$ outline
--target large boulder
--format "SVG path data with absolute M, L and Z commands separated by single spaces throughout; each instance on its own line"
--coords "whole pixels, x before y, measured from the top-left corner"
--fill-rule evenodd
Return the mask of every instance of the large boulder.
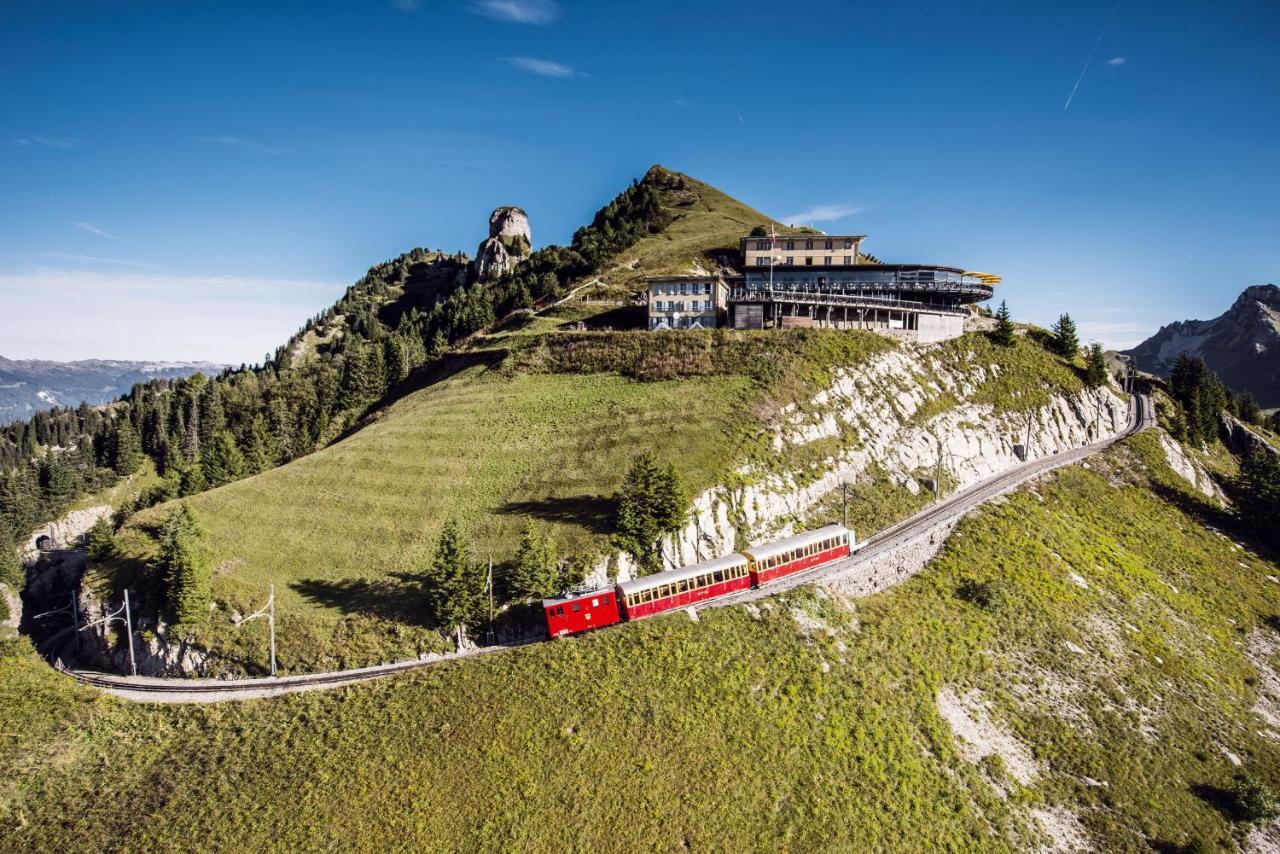
M 484 282 L 496 280 L 512 269 L 531 254 L 531 234 L 527 214 L 519 207 L 499 207 L 490 216 L 488 238 L 479 245 L 475 262 L 477 280 Z

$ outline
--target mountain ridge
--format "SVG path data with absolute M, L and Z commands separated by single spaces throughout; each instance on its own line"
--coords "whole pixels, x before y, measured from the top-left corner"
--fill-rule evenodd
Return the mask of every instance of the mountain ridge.
M 1247 287 L 1224 313 L 1210 320 L 1183 320 L 1164 325 L 1152 336 L 1125 353 L 1132 356 L 1140 369 L 1167 376 L 1178 356 L 1187 353 L 1202 358 L 1207 366 L 1221 377 L 1225 384 L 1236 391 L 1249 391 L 1263 407 L 1280 406 L 1280 288 L 1273 284 L 1262 284 Z

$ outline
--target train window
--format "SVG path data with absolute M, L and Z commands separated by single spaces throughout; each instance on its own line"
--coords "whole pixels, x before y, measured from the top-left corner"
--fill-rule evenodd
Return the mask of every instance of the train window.
M 606 604 L 606 606 L 610 604 L 610 599 L 609 595 L 606 595 L 602 597 L 602 601 L 605 606 Z
M 580 612 L 581 608 L 579 602 L 572 603 L 572 608 L 575 613 Z
M 593 598 L 592 601 L 592 607 L 599 607 L 600 603 L 599 599 L 597 598 Z
M 560 606 L 556 608 L 556 612 L 557 616 L 564 617 L 564 606 Z

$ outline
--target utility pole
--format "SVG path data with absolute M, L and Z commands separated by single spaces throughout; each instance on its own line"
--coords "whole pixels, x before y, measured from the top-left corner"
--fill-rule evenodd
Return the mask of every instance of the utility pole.
M 492 552 L 489 551 L 488 573 L 486 585 L 488 589 L 489 601 L 488 640 L 489 645 L 493 645 L 494 641 L 493 621 L 494 617 L 494 598 L 493 563 Z
M 124 589 L 124 606 L 129 657 L 132 676 L 137 676 L 136 662 L 134 652 L 133 635 L 131 619 L 131 614 L 128 589 Z
M 847 529 L 848 527 L 848 482 L 843 480 L 841 484 L 842 496 L 842 526 Z
M 73 590 L 70 595 L 73 620 L 73 627 L 76 645 L 77 663 L 81 652 L 81 644 L 78 621 L 78 608 L 77 593 Z
M 240 626 L 260 617 L 266 617 L 269 629 L 270 659 L 270 674 L 273 678 L 277 675 L 276 646 L 274 611 L 274 584 L 270 584 L 269 589 L 269 594 L 267 602 L 263 608 L 240 621 Z

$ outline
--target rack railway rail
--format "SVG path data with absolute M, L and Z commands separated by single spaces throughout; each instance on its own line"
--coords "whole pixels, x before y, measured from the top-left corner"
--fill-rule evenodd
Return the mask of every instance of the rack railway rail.
M 760 587 L 751 588 L 692 605 L 695 610 L 740 604 L 815 582 L 896 549 L 942 523 L 958 517 L 1032 479 L 1060 467 L 1076 463 L 1133 434 L 1152 426 L 1156 420 L 1150 396 L 1140 394 L 1132 396 L 1127 429 L 1095 443 L 1021 464 L 951 496 L 885 530 L 868 538 L 862 548 L 851 556 L 792 574 Z M 332 689 L 449 662 L 514 650 L 540 642 L 542 638 L 529 638 L 515 642 L 468 649 L 459 652 L 356 669 L 313 674 L 233 680 L 131 677 L 57 667 L 81 684 L 97 687 L 122 698 L 143 702 L 203 703 L 265 698 L 299 691 Z

